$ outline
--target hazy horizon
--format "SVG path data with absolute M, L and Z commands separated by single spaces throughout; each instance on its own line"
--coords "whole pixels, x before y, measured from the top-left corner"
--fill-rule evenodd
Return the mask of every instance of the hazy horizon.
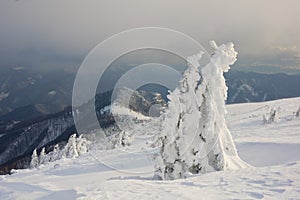
M 77 69 L 87 54 L 99 43 L 114 34 L 133 28 L 151 26 L 169 28 L 182 32 L 192 37 L 209 50 L 208 42 L 213 39 L 220 43 L 233 41 L 239 54 L 235 69 L 251 71 L 274 72 L 283 72 L 290 73 L 300 71 L 300 26 L 295 23 L 300 17 L 298 10 L 300 3 L 295 0 L 276 2 L 270 0 L 264 1 L 236 1 L 232 0 L 224 2 L 206 1 L 199 2 L 195 1 L 186 2 L 176 1 L 136 1 L 132 0 L 124 2 L 102 1 L 73 1 L 69 0 L 63 1 L 55 0 L 49 1 L 25 0 L 17 1 L 0 1 L 0 24 L 1 28 L 0 41 L 0 68 L 10 68 L 23 66 L 43 70 L 67 68 Z M 126 64 L 134 63 L 134 58 Z

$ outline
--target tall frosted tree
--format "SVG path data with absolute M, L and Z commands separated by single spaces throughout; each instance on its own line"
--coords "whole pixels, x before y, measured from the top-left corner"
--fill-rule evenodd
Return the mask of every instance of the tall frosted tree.
M 203 173 L 211 171 L 224 170 L 230 168 L 239 168 L 246 165 L 238 156 L 230 133 L 225 122 L 225 101 L 227 97 L 227 89 L 223 73 L 229 71 L 229 65 L 232 65 L 236 60 L 237 52 L 234 50 L 232 42 L 218 47 L 215 42 L 211 42 L 214 52 L 208 64 L 201 69 L 199 76 L 199 62 L 202 53 L 192 56 L 188 58 L 188 66 L 180 83 L 179 87 L 169 94 L 169 106 L 165 116 L 165 120 L 163 124 L 161 133 L 158 138 L 158 142 L 161 147 L 159 154 L 155 157 L 156 163 L 155 176 L 161 179 L 171 180 L 180 178 L 184 178 L 190 173 L 194 174 Z
M 40 165 L 43 164 L 47 163 L 47 157 L 45 149 L 45 147 L 43 147 L 40 153 L 39 158 L 39 163 Z
M 167 96 L 169 100 L 168 109 L 165 114 L 165 120 L 162 127 L 162 131 L 158 138 L 158 143 L 161 148 L 160 153 L 155 158 L 157 162 L 156 169 L 156 177 L 169 180 L 183 178 L 186 176 L 186 172 L 190 170 L 197 170 L 197 159 L 192 158 L 197 150 L 195 146 L 191 146 L 191 141 L 195 140 L 194 143 L 199 139 L 194 137 L 197 130 L 198 120 L 200 120 L 199 105 L 198 99 L 196 97 L 196 91 L 199 85 L 200 77 L 198 69 L 199 65 L 199 60 L 201 59 L 202 53 L 197 54 L 188 58 L 188 67 L 184 74 L 179 86 Z
M 77 145 L 76 134 L 72 134 L 69 138 L 68 142 L 63 150 L 64 152 L 64 157 L 69 158 L 74 158 L 78 157 Z
M 215 42 L 211 40 L 211 45 L 214 49 L 214 53 L 213 53 L 209 63 L 201 70 L 202 81 L 196 93 L 200 103 L 202 102 L 199 108 L 201 115 L 201 119 L 199 122 L 199 134 L 203 138 L 205 149 L 203 149 L 208 160 L 208 167 L 203 171 L 215 171 L 230 169 L 238 169 L 248 166 L 239 158 L 230 132 L 226 124 L 225 117 L 226 112 L 225 105 L 225 101 L 227 98 L 227 91 L 228 89 L 223 74 L 229 70 L 231 65 L 235 64 L 237 53 L 234 49 L 233 43 L 224 44 L 217 46 Z
M 37 154 L 37 150 L 35 148 L 32 154 L 31 159 L 30 168 L 34 168 L 38 166 L 39 164 L 39 158 Z

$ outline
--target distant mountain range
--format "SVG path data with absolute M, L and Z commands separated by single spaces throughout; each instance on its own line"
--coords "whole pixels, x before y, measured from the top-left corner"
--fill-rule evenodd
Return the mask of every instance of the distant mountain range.
M 258 102 L 274 100 L 283 98 L 300 97 L 300 75 L 289 75 L 281 73 L 279 74 L 262 74 L 250 72 L 231 71 L 231 72 L 225 74 L 225 76 L 228 88 L 228 98 L 227 103 L 231 103 Z
M 4 69 L 0 70 L 0 122 L 8 120 L 21 121 L 30 119 L 49 114 L 58 112 L 71 105 L 71 99 L 73 83 L 75 78 L 75 73 L 64 71 L 39 72 L 25 68 L 16 68 L 14 69 Z M 228 87 L 228 98 L 227 103 L 231 104 L 233 103 L 256 102 L 272 100 L 283 98 L 296 97 L 300 96 L 300 75 L 274 74 L 262 74 L 250 72 L 242 72 L 233 70 L 225 74 Z M 160 92 L 166 101 L 167 89 L 155 86 L 144 87 L 143 90 L 154 92 Z
M 32 70 L 20 68 L 13 69 L 0 69 L 0 116 L 2 116 L 13 111 L 17 114 L 22 113 L 23 109 L 36 116 L 46 114 L 57 112 L 63 110 L 63 108 L 71 105 L 71 94 L 75 75 L 64 71 L 43 72 L 43 73 Z

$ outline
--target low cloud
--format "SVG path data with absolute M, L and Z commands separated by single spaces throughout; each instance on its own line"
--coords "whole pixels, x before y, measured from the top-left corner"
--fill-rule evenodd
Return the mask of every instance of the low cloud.
M 283 67 L 290 67 L 299 69 L 300 26 L 295 25 L 296 21 L 300 19 L 300 12 L 298 11 L 300 4 L 298 0 L 277 1 L 269 0 L 264 1 L 256 0 L 238 1 L 234 0 L 222 1 L 191 1 L 187 2 L 176 0 L 157 1 L 135 0 L 122 1 L 94 0 L 89 1 L 59 0 L 44 1 L 36 0 L 25 0 L 21 1 L 0 1 L 0 24 L 1 28 L 0 43 L 0 67 L 9 66 L 14 67 L 22 65 L 33 66 L 40 68 L 59 68 L 65 66 L 78 67 L 86 55 L 99 43 L 113 34 L 132 28 L 147 26 L 153 26 L 171 28 L 186 33 L 195 39 L 208 49 L 208 41 L 213 39 L 220 43 L 233 41 L 239 53 L 239 67 L 249 64 L 260 63 L 267 65 L 279 65 Z M 275 45 L 277 48 L 272 49 Z

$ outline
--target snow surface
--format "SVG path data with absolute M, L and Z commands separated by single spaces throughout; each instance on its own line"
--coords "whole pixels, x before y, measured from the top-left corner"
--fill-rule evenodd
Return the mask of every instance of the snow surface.
M 50 199 L 158 199 L 300 199 L 300 119 L 294 116 L 300 105 L 300 97 L 269 102 L 240 104 L 227 106 L 227 123 L 237 147 L 238 153 L 242 159 L 253 166 L 244 169 L 213 172 L 173 181 L 162 181 L 152 180 L 153 174 L 153 162 L 146 150 L 145 141 L 150 138 L 137 137 L 131 146 L 118 149 L 106 150 L 94 150 L 75 159 L 65 159 L 56 161 L 32 170 L 21 170 L 11 175 L 0 176 L 0 199 L 41 199 L 45 200 Z M 272 108 L 279 110 L 279 115 L 277 121 L 271 124 L 263 124 L 263 115 L 269 112 Z

